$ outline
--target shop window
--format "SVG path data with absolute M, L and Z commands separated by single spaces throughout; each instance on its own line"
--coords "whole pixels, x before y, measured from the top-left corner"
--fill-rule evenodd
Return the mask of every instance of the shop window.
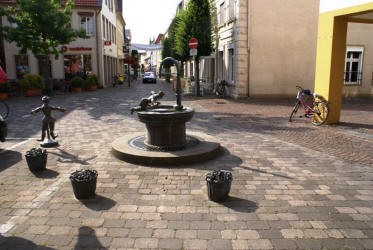
M 86 35 L 89 36 L 93 36 L 94 34 L 94 29 L 93 16 L 83 15 L 81 15 L 80 18 L 80 27 L 85 29 L 86 31 Z
M 23 75 L 29 73 L 29 69 L 28 56 L 26 55 L 15 55 L 16 70 L 17 78 L 18 79 L 22 79 Z
M 362 47 L 347 47 L 345 63 L 345 70 L 344 83 L 347 84 L 359 84 L 361 83 L 362 73 L 362 68 L 363 52 L 364 48 Z
M 84 78 L 89 74 L 92 73 L 92 59 L 91 55 L 65 55 L 64 58 L 64 65 L 65 79 L 67 80 L 71 80 L 74 76 L 78 76 Z

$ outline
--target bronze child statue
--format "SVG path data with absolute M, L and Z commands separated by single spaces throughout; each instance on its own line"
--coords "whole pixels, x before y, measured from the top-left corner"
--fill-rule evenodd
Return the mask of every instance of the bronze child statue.
M 160 102 L 156 101 L 164 96 L 164 92 L 160 91 L 157 93 L 156 93 L 153 91 L 151 91 L 151 95 L 147 98 L 143 98 L 140 103 L 139 106 L 137 106 L 131 109 L 131 114 L 138 111 L 144 111 L 148 109 L 153 109 L 158 107 L 160 103 Z
M 51 115 L 52 110 L 57 110 L 63 112 L 67 111 L 66 110 L 66 109 L 60 107 L 56 107 L 49 105 L 49 100 L 51 99 L 47 96 L 43 96 L 42 98 L 42 102 L 43 104 L 39 107 L 36 108 L 31 111 L 31 114 L 34 114 L 40 111 L 42 111 L 44 115 L 42 122 L 42 133 L 40 141 L 42 141 L 41 146 L 54 146 L 58 144 L 58 142 L 54 141 L 54 140 L 57 136 L 54 132 L 55 120 Z M 47 133 L 47 140 L 48 141 L 44 142 L 45 136 Z M 51 136 L 53 140 L 49 139 Z

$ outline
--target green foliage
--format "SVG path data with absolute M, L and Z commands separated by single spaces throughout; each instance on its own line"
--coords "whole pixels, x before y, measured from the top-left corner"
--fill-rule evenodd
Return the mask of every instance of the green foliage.
M 87 86 L 98 86 L 99 82 L 98 78 L 96 74 L 88 74 L 87 77 Z
M 195 37 L 198 41 L 198 50 L 197 61 L 200 56 L 209 56 L 212 52 L 211 29 L 211 12 L 210 4 L 209 0 L 190 0 L 187 5 L 186 11 L 180 12 L 180 20 L 178 23 L 176 30 L 176 52 L 184 61 L 188 60 L 189 56 L 189 48 L 188 43 L 189 39 Z
M 77 76 L 76 76 L 72 78 L 72 87 L 75 88 L 82 88 L 83 83 L 83 79 L 81 77 Z
M 0 86 L 0 93 L 9 93 L 11 89 L 10 90 L 10 86 L 8 82 L 3 82 L 5 83 L 1 83 Z
M 41 76 L 36 74 L 25 74 L 20 82 L 21 87 L 24 91 L 29 90 L 33 90 L 42 89 L 46 86 L 45 85 Z
M 8 6 L 6 10 L 0 6 L 0 16 L 4 15 L 13 25 L 2 27 L 1 32 L 5 39 L 9 42 L 15 42 L 17 46 L 21 48 L 21 53 L 24 54 L 30 49 L 34 55 L 54 55 L 57 59 L 60 52 L 58 45 L 69 44 L 77 38 L 87 38 L 85 30 L 81 29 L 75 30 L 70 27 L 71 9 L 73 5 L 73 0 L 67 0 L 62 10 L 61 0 L 16 0 L 15 6 Z
M 134 75 L 137 76 L 138 72 L 138 67 L 140 67 L 139 64 L 139 58 L 138 51 L 136 50 L 132 50 L 131 55 L 131 57 L 135 59 L 135 62 L 131 65 L 134 70 Z
M 166 58 L 167 57 L 173 57 L 172 48 L 170 43 L 170 39 L 167 37 L 165 37 L 162 41 L 162 59 Z M 164 69 L 169 69 L 172 65 L 172 63 L 168 62 L 167 62 L 162 65 L 166 68 Z

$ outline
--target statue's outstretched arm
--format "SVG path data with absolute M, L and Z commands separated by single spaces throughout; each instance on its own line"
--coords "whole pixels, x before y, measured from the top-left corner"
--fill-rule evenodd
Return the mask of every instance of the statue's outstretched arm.
M 42 107 L 38 107 L 34 109 L 31 111 L 31 114 L 34 114 L 40 111 Z

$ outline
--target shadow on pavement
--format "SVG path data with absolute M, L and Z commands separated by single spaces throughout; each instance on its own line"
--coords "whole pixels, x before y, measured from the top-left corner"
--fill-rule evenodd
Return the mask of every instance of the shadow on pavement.
M 10 236 L 12 237 L 7 237 L 0 235 L 0 249 L 29 249 L 48 250 L 55 250 L 55 248 L 45 247 L 46 246 L 37 245 L 33 242 L 29 240 L 20 237 Z
M 66 151 L 62 149 L 57 147 L 56 149 L 60 151 L 60 153 L 50 152 L 49 153 L 54 155 L 62 157 L 64 159 L 58 158 L 57 160 L 58 162 L 65 163 L 78 163 L 82 165 L 89 165 L 88 161 L 96 158 L 98 156 L 96 155 L 92 156 L 85 159 L 79 159 L 79 157 L 75 155 L 71 154 Z
M 97 238 L 96 234 L 94 229 L 91 228 L 86 226 L 83 226 L 79 228 L 78 242 L 77 240 L 77 242 L 73 249 L 75 250 L 86 249 L 98 249 L 103 250 L 108 249 L 104 247 Z
M 59 173 L 53 170 L 49 169 L 45 169 L 44 171 L 38 172 L 31 172 L 33 173 L 35 177 L 43 179 L 51 179 L 56 178 L 59 174 Z
M 373 131 L 373 125 L 371 124 L 354 123 L 348 122 L 339 122 L 338 124 L 334 125 L 331 126 L 336 127 L 346 127 L 352 129 L 357 129 L 361 128 L 368 129 L 372 129 Z
M 293 179 L 293 178 L 283 174 L 280 174 L 266 171 L 258 169 L 251 168 L 246 166 L 240 166 L 240 168 L 242 168 L 256 172 L 267 174 L 275 176 L 289 179 Z
M 8 150 L 0 154 L 1 157 L 0 172 L 16 164 L 17 163 L 22 160 L 22 157 L 21 153 L 14 151 Z
M 94 198 L 85 200 L 80 200 L 83 205 L 92 210 L 98 211 L 107 210 L 111 209 L 116 203 L 115 201 L 109 198 L 101 196 L 96 194 Z
M 236 197 L 232 197 L 230 196 L 227 201 L 220 203 L 221 204 L 228 208 L 233 210 L 237 212 L 251 213 L 256 211 L 258 207 L 256 202 L 255 202 L 248 200 L 243 199 Z

